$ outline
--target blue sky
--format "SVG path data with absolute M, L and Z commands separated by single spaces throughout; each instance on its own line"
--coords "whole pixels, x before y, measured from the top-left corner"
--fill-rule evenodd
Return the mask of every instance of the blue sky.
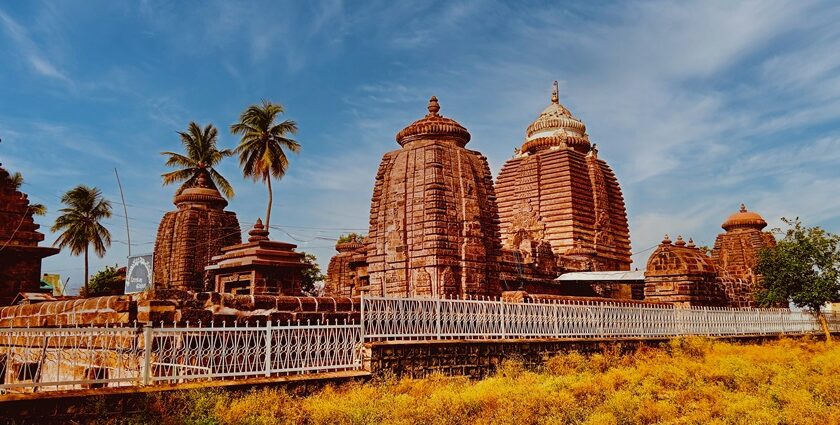
M 560 80 L 560 101 L 587 124 L 589 134 L 618 176 L 627 201 L 635 266 L 643 268 L 651 248 L 666 233 L 690 236 L 703 245 L 712 243 L 722 221 L 743 202 L 778 227 L 781 216 L 799 216 L 807 223 L 840 232 L 840 25 L 840 8 L 827 2 L 521 2 L 348 2 L 326 1 L 281 3 L 116 1 L 0 2 L 0 160 L 8 170 L 24 172 L 30 199 L 46 204 L 51 212 L 40 221 L 51 244 L 56 238 L 47 231 L 58 211 L 60 194 L 78 183 L 99 186 L 112 201 L 120 200 L 113 169 L 119 169 L 127 196 L 134 253 L 151 252 L 158 220 L 171 206 L 174 187 L 161 187 L 159 175 L 167 170 L 160 152 L 179 148 L 177 133 L 191 121 L 218 125 L 221 146 L 234 147 L 236 139 L 226 131 L 243 108 L 264 98 L 284 104 L 287 118 L 297 120 L 302 153 L 292 158 L 290 172 L 275 186 L 274 237 L 296 243 L 326 266 L 338 234 L 366 230 L 373 181 L 382 153 L 398 148 L 393 135 L 410 122 L 422 116 L 430 95 L 439 97 L 443 114 L 461 122 L 474 136 L 468 146 L 488 156 L 494 175 L 523 140 L 525 128 L 548 103 L 552 80 Z M 230 206 L 246 224 L 265 213 L 265 187 L 242 179 L 235 158 L 220 167 L 238 191 Z M 92 270 L 124 261 L 127 251 L 123 217 L 115 216 L 107 223 L 116 241 L 104 259 L 92 260 Z M 44 260 L 44 271 L 62 273 L 77 288 L 82 280 L 82 259 L 63 253 Z

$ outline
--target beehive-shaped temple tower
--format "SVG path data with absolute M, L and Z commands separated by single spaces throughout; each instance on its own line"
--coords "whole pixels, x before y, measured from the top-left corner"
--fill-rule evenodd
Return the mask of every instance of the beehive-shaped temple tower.
M 555 82 L 550 104 L 527 129 L 525 142 L 514 157 L 504 164 L 496 183 L 503 247 L 527 251 L 533 246 L 548 242 L 557 257 L 561 271 L 596 271 L 629 270 L 631 261 L 628 223 L 623 196 L 616 177 L 606 162 L 598 158 L 598 151 L 590 142 L 583 122 L 573 116 L 558 100 L 557 82 Z
M 750 282 L 755 282 L 757 278 L 754 271 L 758 261 L 758 253 L 765 248 L 770 248 L 776 245 L 775 239 L 771 233 L 762 231 L 767 225 L 766 221 L 757 213 L 747 210 L 744 204 L 741 204 L 739 211 L 731 215 L 721 226 L 726 231 L 717 236 L 712 252 L 712 260 L 719 269 L 721 275 L 729 278 L 738 279 Z
M 194 186 L 185 189 L 174 197 L 174 204 L 178 207 L 177 211 L 167 212 L 162 219 L 158 228 L 154 253 L 154 278 L 156 287 L 200 291 L 206 290 L 204 282 L 205 267 L 209 264 L 212 257 L 220 254 L 223 247 L 241 243 L 240 225 L 234 212 L 223 210 L 228 204 L 208 177 L 202 174 Z
M 0 306 L 10 305 L 19 292 L 40 292 L 41 262 L 43 258 L 59 253 L 59 249 L 50 247 L 38 247 L 39 242 L 44 240 L 44 235 L 37 231 L 40 226 L 33 221 L 33 213 L 29 206 L 28 197 L 17 189 L 8 172 L 0 166 Z
M 384 155 L 377 174 L 372 198 L 367 256 L 369 279 L 368 292 L 373 295 L 402 296 L 454 296 L 498 294 L 498 261 L 500 246 L 497 209 L 492 178 L 486 158 L 479 153 L 465 148 L 471 137 L 468 131 L 454 120 L 441 116 L 437 98 L 431 97 L 427 115 L 399 132 L 396 139 L 401 148 Z

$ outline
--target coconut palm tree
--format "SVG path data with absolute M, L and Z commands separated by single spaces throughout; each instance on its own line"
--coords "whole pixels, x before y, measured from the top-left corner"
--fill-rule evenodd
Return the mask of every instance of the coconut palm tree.
M 221 192 L 225 196 L 229 198 L 234 197 L 234 191 L 230 183 L 214 168 L 223 158 L 231 156 L 235 153 L 228 149 L 221 150 L 217 149 L 217 129 L 210 123 L 202 129 L 199 125 L 190 121 L 187 132 L 178 132 L 186 154 L 165 151 L 160 154 L 168 156 L 166 165 L 172 167 L 179 167 L 180 169 L 162 175 L 164 185 L 172 184 L 178 182 L 184 182 L 178 189 L 177 194 L 189 187 L 193 186 L 201 173 L 205 173 Z
M 46 215 L 47 209 L 45 205 L 38 203 L 30 203 L 29 208 L 33 214 L 40 216 Z M 20 190 L 20 189 L 24 183 L 24 178 L 20 172 L 16 172 L 9 176 L 16 190 Z
M 291 152 L 298 153 L 300 149 L 299 143 L 287 136 L 297 133 L 297 124 L 289 119 L 275 124 L 277 117 L 285 111 L 282 105 L 263 100 L 262 104 L 249 106 L 240 116 L 240 121 L 231 126 L 231 132 L 242 137 L 235 151 L 239 154 L 240 164 L 243 169 L 243 175 L 257 181 L 266 182 L 268 190 L 268 205 L 265 220 L 265 228 L 269 229 L 273 195 L 271 183 L 272 178 L 281 179 L 287 171 L 288 161 L 284 148 Z
M 62 248 L 69 248 L 72 255 L 84 254 L 85 293 L 88 294 L 88 277 L 89 273 L 88 258 L 89 247 L 92 245 L 96 254 L 101 258 L 105 253 L 111 242 L 110 232 L 101 224 L 101 220 L 111 217 L 112 211 L 110 202 L 103 197 L 100 189 L 80 185 L 66 192 L 61 198 L 61 202 L 67 207 L 60 209 L 61 215 L 57 217 L 51 231 L 55 232 L 62 231 L 54 244 Z

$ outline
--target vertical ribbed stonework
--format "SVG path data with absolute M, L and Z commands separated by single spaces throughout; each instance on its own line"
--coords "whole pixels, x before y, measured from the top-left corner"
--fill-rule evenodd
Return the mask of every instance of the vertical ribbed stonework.
M 40 226 L 34 222 L 33 213 L 27 196 L 18 190 L 9 173 L 0 166 L 0 306 L 9 305 L 15 298 L 19 292 L 40 292 L 41 264 L 42 258 L 53 255 L 59 252 L 58 248 L 42 247 L 37 246 L 44 239 L 44 235 L 38 231 Z
M 757 213 L 750 211 L 742 204 L 739 211 L 731 215 L 721 226 L 725 231 L 717 236 L 711 254 L 711 258 L 716 267 L 721 278 L 736 282 L 727 286 L 726 290 L 730 306 L 739 307 L 756 307 L 755 295 L 761 288 L 760 277 L 754 270 L 758 263 L 759 254 L 762 249 L 776 247 L 776 241 L 772 234 L 763 230 L 767 225 L 766 221 Z
M 221 254 L 223 247 L 242 243 L 239 223 L 235 213 L 223 210 L 227 203 L 210 181 L 200 177 L 196 186 L 185 189 L 173 199 L 179 210 L 165 213 L 158 228 L 154 254 L 154 274 L 156 287 L 201 291 L 206 290 L 204 281 L 205 267 L 209 265 L 212 257 Z
M 558 257 L 560 271 L 581 270 L 629 270 L 631 262 L 629 232 L 624 200 L 615 175 L 590 144 L 585 125 L 560 104 L 555 86 L 552 102 L 528 128 L 526 140 L 515 156 L 504 164 L 496 182 L 503 245 L 507 249 L 526 251 L 528 247 L 547 242 Z
M 429 114 L 402 130 L 396 137 L 402 148 L 384 155 L 377 174 L 373 192 L 367 253 L 369 281 L 368 292 L 375 295 L 400 296 L 435 296 L 494 295 L 498 294 L 499 240 L 498 218 L 492 179 L 486 157 L 464 147 L 470 138 L 469 132 L 455 121 L 440 115 L 437 101 L 433 96 L 429 105 Z

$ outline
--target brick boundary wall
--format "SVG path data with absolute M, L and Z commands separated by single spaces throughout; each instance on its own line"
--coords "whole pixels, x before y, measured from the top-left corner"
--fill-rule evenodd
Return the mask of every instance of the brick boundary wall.
M 643 339 L 639 338 L 625 338 L 623 339 L 574 339 L 468 340 L 414 341 L 388 341 L 368 343 L 365 347 L 364 358 L 364 369 L 370 371 L 373 376 L 379 378 L 392 376 L 399 377 L 421 378 L 437 373 L 447 376 L 468 376 L 472 378 L 482 378 L 491 374 L 506 360 L 519 360 L 529 369 L 538 369 L 544 365 L 547 360 L 556 355 L 576 351 L 586 355 L 604 352 L 609 348 L 617 349 L 622 354 L 630 353 L 641 347 L 658 347 L 669 342 L 672 338 Z M 712 339 L 742 343 L 761 343 L 785 337 L 785 335 L 771 335 L 757 336 L 745 336 L 717 337 Z M 815 333 L 810 336 L 821 339 L 822 333 Z M 791 335 L 787 337 L 800 337 L 803 335 Z

